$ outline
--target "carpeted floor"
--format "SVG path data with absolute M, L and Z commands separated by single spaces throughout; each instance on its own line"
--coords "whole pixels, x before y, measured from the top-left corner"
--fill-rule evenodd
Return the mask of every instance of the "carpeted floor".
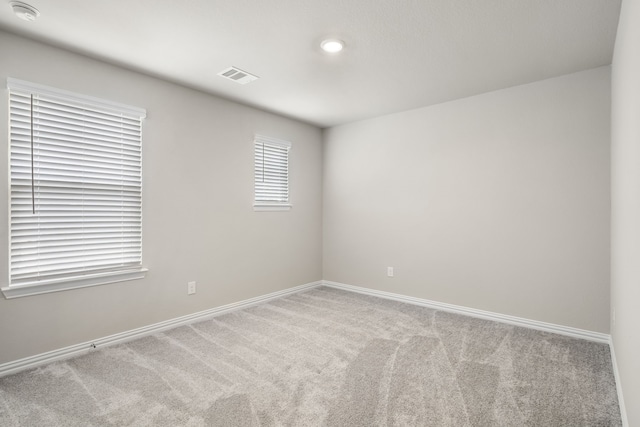
M 0 379 L 0 426 L 386 426 L 621 426 L 608 346 L 600 344 L 327 288 L 316 289 L 120 345 L 97 350 L 93 353 Z

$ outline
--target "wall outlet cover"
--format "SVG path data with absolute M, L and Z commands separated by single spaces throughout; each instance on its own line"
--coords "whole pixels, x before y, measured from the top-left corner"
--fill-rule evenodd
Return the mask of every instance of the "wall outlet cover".
M 196 282 L 194 281 L 190 282 L 188 282 L 188 294 L 191 295 L 196 293 Z

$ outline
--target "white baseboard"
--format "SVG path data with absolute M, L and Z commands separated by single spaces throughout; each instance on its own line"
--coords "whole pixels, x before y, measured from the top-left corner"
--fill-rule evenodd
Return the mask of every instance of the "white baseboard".
M 624 401 L 623 394 L 620 377 L 618 369 L 617 360 L 615 355 L 614 344 L 612 339 L 610 339 L 609 344 L 613 370 L 616 386 L 619 406 L 620 408 L 622 423 L 623 427 L 629 427 L 629 424 L 625 405 Z
M 320 286 L 325 286 L 421 306 L 510 324 L 608 344 L 610 345 L 615 374 L 617 375 L 617 368 L 609 335 L 565 326 L 548 323 L 439 302 L 335 282 L 322 280 L 253 298 L 195 313 L 90 341 L 70 346 L 6 363 L 0 365 L 0 377 L 60 360 L 84 354 L 99 348 L 128 341 L 176 327 L 213 317 L 233 311 L 238 310 Z M 619 388 L 619 380 L 616 376 L 616 383 Z M 621 399 L 621 390 L 619 394 Z
M 56 361 L 84 354 L 99 348 L 128 341 L 146 336 L 179 326 L 191 323 L 249 307 L 258 304 L 307 290 L 322 285 L 321 280 L 253 298 L 202 311 L 161 322 L 90 341 L 70 346 L 6 363 L 0 365 L 0 377 L 47 364 Z
M 552 333 L 608 344 L 610 341 L 610 335 L 571 327 L 554 324 L 523 318 L 456 305 L 444 303 L 393 293 L 382 291 L 335 282 L 322 280 L 322 284 L 325 286 L 402 302 L 449 312 L 485 319 Z

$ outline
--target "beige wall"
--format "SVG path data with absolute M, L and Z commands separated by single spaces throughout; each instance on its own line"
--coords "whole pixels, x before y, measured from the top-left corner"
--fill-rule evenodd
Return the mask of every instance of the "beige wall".
M 429 107 L 341 126 L 325 131 L 324 158 L 323 279 L 605 333 L 609 331 L 609 202 L 610 192 L 609 165 L 610 67 L 600 68 Z M 395 267 L 395 278 L 386 278 L 386 266 Z
M 321 279 L 321 131 L 314 127 L 234 103 L 11 35 L 0 31 L 0 82 L 5 89 L 7 76 L 146 108 L 148 114 L 143 131 L 143 262 L 150 270 L 147 279 L 10 300 L 0 297 L 0 363 L 101 337 L 183 315 L 307 283 Z M 252 207 L 253 189 L 253 139 L 254 132 L 291 141 L 291 194 L 293 209 L 289 212 L 254 212 Z M 0 162 L 0 223 L 7 224 L 7 120 L 0 120 L 1 149 Z M 4 287 L 7 279 L 7 228 L 0 228 L 0 276 Z M 187 281 L 198 281 L 197 295 L 187 296 Z M 7 117 L 7 102 L 0 102 L 0 117 Z M 237 90 L 251 90 L 250 86 L 239 86 Z
M 640 426 L 640 217 L 640 1 L 624 0 L 619 24 L 612 69 L 612 271 L 611 301 L 612 315 L 612 334 L 625 402 L 630 426 Z

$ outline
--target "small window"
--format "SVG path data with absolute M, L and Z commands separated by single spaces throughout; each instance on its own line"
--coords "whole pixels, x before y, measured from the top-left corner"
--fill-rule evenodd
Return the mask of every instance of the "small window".
M 289 153 L 292 143 L 263 136 L 256 135 L 255 140 L 254 162 L 255 180 L 255 187 L 254 210 L 289 210 L 291 207 L 289 196 Z
M 144 110 L 8 78 L 9 97 L 10 171 L 9 285 L 1 290 L 9 298 L 142 278 L 146 269 L 142 268 L 141 177 L 141 145 L 142 119 L 147 115 Z

